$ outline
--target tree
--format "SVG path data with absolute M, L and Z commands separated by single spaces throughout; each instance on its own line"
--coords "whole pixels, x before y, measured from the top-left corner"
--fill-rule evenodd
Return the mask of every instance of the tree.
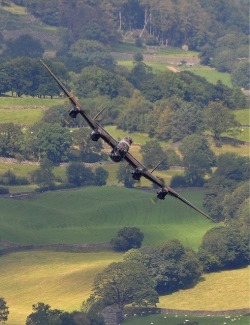
M 60 89 L 48 73 L 36 59 L 26 57 L 22 57 L 6 62 L 3 66 L 3 70 L 8 76 L 10 91 L 15 92 L 19 98 L 23 94 L 35 96 L 43 96 L 47 95 L 52 96 L 60 94 Z M 56 74 L 58 76 L 64 81 L 68 80 L 68 77 L 66 69 L 61 63 L 51 63 L 50 66 Z
M 140 89 L 141 89 L 143 82 L 153 77 L 152 68 L 141 61 L 143 61 L 143 57 L 141 53 L 136 53 L 134 56 L 134 63 L 129 75 L 129 80 L 133 85 L 135 88 Z
M 21 128 L 21 126 L 13 124 L 14 123 L 2 123 L 4 124 L 0 124 L 0 155 L 6 157 L 14 157 L 18 154 L 21 154 L 21 145 L 23 141 L 23 134 Z
M 233 70 L 231 76 L 232 82 L 234 86 L 242 88 L 249 89 L 250 87 L 249 75 L 250 73 L 250 66 L 249 62 L 245 61 L 238 63 Z
M 9 307 L 8 307 L 6 302 L 4 298 L 1 297 L 0 300 L 0 323 L 5 322 L 8 320 L 9 311 Z
M 188 103 L 183 103 L 180 108 L 176 110 L 173 114 L 170 127 L 169 126 L 170 132 L 170 136 L 174 142 L 179 141 L 188 136 L 194 134 L 200 135 L 204 129 L 204 120 L 201 108 L 199 106 Z
M 73 148 L 75 148 L 71 150 L 76 156 L 80 160 L 88 163 L 100 161 L 102 159 L 102 155 L 101 150 L 103 146 L 102 145 L 102 141 L 98 141 L 96 142 L 92 141 L 89 135 L 89 128 L 82 127 L 73 131 L 72 135 L 73 141 Z
M 182 166 L 182 162 L 180 157 L 173 148 L 168 148 L 165 152 L 167 164 L 169 166 Z
M 70 313 L 55 309 L 51 309 L 50 305 L 39 302 L 32 306 L 33 312 L 27 317 L 26 321 L 26 325 L 90 325 L 92 324 L 87 315 L 81 312 L 75 311 Z M 100 325 L 104 325 L 101 322 Z
M 158 301 L 158 296 L 154 288 L 154 283 L 148 274 L 143 264 L 135 262 L 119 262 L 111 264 L 95 277 L 93 290 L 95 296 L 99 297 L 105 300 L 106 304 L 114 304 L 122 310 L 126 304 L 130 304 L 147 307 L 148 306 L 155 306 Z
M 55 164 L 61 162 L 67 161 L 69 157 L 69 150 L 72 140 L 70 132 L 67 128 L 63 128 L 61 125 L 57 124 L 44 123 L 42 124 L 36 125 L 31 129 L 30 140 L 34 155 L 37 158 L 42 158 L 46 157 L 50 160 Z
M 208 141 L 204 138 L 194 134 L 184 138 L 180 146 L 180 150 L 183 156 L 183 164 L 185 168 L 185 177 L 188 185 L 193 186 L 202 186 L 204 182 L 203 177 L 204 179 L 205 173 L 211 173 L 211 167 L 215 160 L 215 155 L 209 147 Z
M 249 235 L 245 235 L 246 232 L 242 232 L 239 228 L 227 227 L 218 227 L 209 230 L 205 235 L 203 239 L 202 243 L 200 247 L 201 253 L 200 252 L 201 259 L 205 265 L 205 271 L 217 271 L 223 269 L 232 269 L 241 267 L 246 266 L 249 261 Z
M 10 81 L 9 77 L 7 73 L 1 64 L 0 65 L 0 96 L 3 93 L 7 92 L 11 90 Z
M 90 66 L 83 69 L 79 75 L 75 78 L 74 82 L 76 89 L 76 94 L 80 96 L 89 97 L 95 97 L 98 95 L 105 96 L 109 96 L 110 98 L 114 98 L 118 96 L 118 95 L 126 97 L 131 97 L 132 93 L 132 86 L 125 78 L 118 75 L 112 72 L 106 70 L 96 66 Z
M 210 102 L 205 111 L 205 121 L 207 128 L 208 129 L 213 132 L 216 141 L 220 140 L 220 137 L 223 132 L 227 132 L 231 128 L 238 126 L 238 123 L 236 122 L 234 114 L 228 109 L 220 102 Z
M 217 168 L 216 170 L 208 180 L 206 184 L 206 191 L 204 199 L 204 205 L 207 209 L 209 213 L 214 219 L 219 221 L 225 219 L 223 212 L 223 202 L 226 194 L 232 193 L 237 186 L 242 182 L 249 180 L 249 162 L 247 157 L 242 157 L 236 154 L 232 153 L 226 153 L 218 156 L 216 164 Z
M 111 240 L 111 244 L 116 251 L 126 251 L 133 248 L 140 248 L 142 244 L 143 238 L 144 240 L 144 235 L 140 230 L 139 228 L 133 227 L 124 227 L 124 228 L 118 231 L 116 238 L 115 238 Z
M 201 275 L 202 271 L 201 265 L 195 253 L 190 250 L 186 250 L 179 240 L 170 240 L 160 245 L 153 250 L 145 253 L 147 257 L 146 261 L 147 269 L 149 274 L 153 279 L 156 283 L 156 291 L 160 294 L 164 294 L 173 292 L 179 289 L 188 287 L 197 281 Z
M 174 114 L 174 112 L 170 109 L 168 104 L 167 102 L 162 100 L 156 103 L 153 110 L 147 114 L 146 119 L 145 131 L 149 134 L 150 137 L 156 137 L 161 140 L 166 140 L 170 139 L 171 135 L 170 136 L 172 122 Z
M 231 73 L 233 69 L 236 62 L 235 52 L 229 49 L 223 49 L 219 51 L 218 51 L 217 55 L 214 57 L 213 61 L 213 65 L 218 71 L 223 72 L 227 72 Z
M 156 166 L 159 162 L 165 158 L 165 156 L 164 152 L 159 143 L 157 140 L 147 141 L 144 145 L 141 146 L 141 150 L 143 162 L 146 167 L 147 165 L 147 168 L 152 168 Z M 166 162 L 162 165 L 166 168 L 167 167 Z
M 5 53 L 4 54 L 11 57 L 12 58 L 22 57 L 39 58 L 43 56 L 44 50 L 41 44 L 40 40 L 34 39 L 31 35 L 27 34 L 23 34 L 14 40 L 10 40 L 6 42 L 7 48 Z
M 59 310 L 52 310 L 50 306 L 46 304 L 39 302 L 36 304 L 32 305 L 33 312 L 27 317 L 26 321 L 26 325 L 61 325 L 61 323 L 60 316 L 62 312 Z
M 126 103 L 126 109 L 123 114 L 121 114 L 118 120 L 117 126 L 122 129 L 131 132 L 144 132 L 147 127 L 146 120 L 147 114 L 151 111 L 152 107 L 151 103 L 146 100 L 145 99 L 139 92 L 140 91 L 135 91 L 132 98 Z
M 55 176 L 54 176 L 53 172 L 53 168 L 54 168 L 53 164 L 49 159 L 45 158 L 40 161 L 40 167 L 31 174 L 32 181 L 38 184 L 42 187 L 50 187 L 54 185 Z
M 95 183 L 95 175 L 91 170 L 90 168 L 86 167 L 80 163 L 76 162 L 72 162 L 67 166 L 66 173 L 68 181 L 68 182 L 73 184 L 79 187 L 81 186 L 94 185 Z
M 103 168 L 102 167 L 98 167 L 95 171 L 95 179 L 96 177 L 95 185 L 100 186 L 106 185 L 107 179 L 109 174 L 108 171 L 107 171 Z
M 70 49 L 70 53 L 74 58 L 78 58 L 82 60 L 81 61 L 82 68 L 89 66 L 98 66 L 102 68 L 106 68 L 107 70 L 111 70 L 113 69 L 115 64 L 113 58 L 105 46 L 101 43 L 95 40 L 84 40 L 80 39 L 73 44 Z
M 130 188 L 132 188 L 136 182 L 132 177 L 132 171 L 130 167 L 130 166 L 127 165 L 127 163 L 120 163 L 119 166 L 117 173 L 117 178 L 118 182 L 119 182 L 123 183 L 125 187 Z
M 243 182 L 245 183 L 240 183 L 234 191 L 225 195 L 225 197 L 222 203 L 223 209 L 222 213 L 225 218 L 226 222 L 231 222 L 239 217 L 238 212 L 239 209 L 246 199 L 247 200 L 249 197 L 250 191 L 249 182 Z

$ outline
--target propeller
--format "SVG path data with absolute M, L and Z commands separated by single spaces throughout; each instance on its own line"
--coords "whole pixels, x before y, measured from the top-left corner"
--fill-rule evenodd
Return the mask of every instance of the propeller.
M 158 199 L 159 200 L 157 196 L 156 196 L 151 199 L 151 200 L 153 204 L 154 204 L 158 203 Z

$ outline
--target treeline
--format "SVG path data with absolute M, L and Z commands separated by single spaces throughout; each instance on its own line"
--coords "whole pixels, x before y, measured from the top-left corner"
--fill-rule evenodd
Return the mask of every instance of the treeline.
M 245 62 L 238 61 L 248 57 L 248 35 L 249 31 L 248 20 L 248 2 L 244 0 L 237 1 L 229 0 L 208 2 L 203 0 L 193 0 L 188 2 L 182 1 L 166 0 L 135 0 L 117 1 L 111 0 L 90 2 L 86 0 L 76 0 L 68 2 L 61 0 L 47 1 L 40 1 L 32 0 L 28 2 L 21 0 L 14 0 L 16 4 L 25 6 L 27 10 L 47 24 L 65 28 L 62 39 L 63 44 L 59 52 L 66 54 L 72 45 L 80 39 L 95 40 L 105 44 L 113 44 L 118 42 L 126 32 L 134 31 L 135 36 L 150 45 L 166 44 L 180 47 L 185 44 L 192 50 L 199 51 L 202 63 L 211 65 L 222 71 L 232 72 L 242 66 L 247 66 Z
M 198 77 L 191 73 L 184 71 L 178 74 L 171 72 L 166 72 L 156 76 L 143 62 L 139 61 L 134 63 L 132 70 L 115 66 L 110 70 L 95 65 L 91 62 L 77 74 L 73 74 L 70 78 L 63 63 L 58 62 L 48 63 L 60 79 L 71 84 L 75 94 L 86 103 L 86 98 L 90 107 L 95 111 L 100 102 L 111 107 L 103 115 L 102 124 L 115 124 L 124 130 L 132 132 L 147 132 L 151 136 L 164 140 L 171 139 L 177 141 L 192 133 L 201 134 L 209 127 L 217 140 L 222 133 L 237 125 L 229 109 L 243 108 L 247 106 L 246 98 L 239 89 L 231 89 L 219 82 L 215 85 L 208 83 L 204 78 Z M 19 96 L 23 94 L 42 97 L 47 96 L 60 96 L 60 90 L 48 73 L 42 67 L 40 63 L 33 59 L 19 58 L 0 65 L 0 89 L 2 93 L 9 91 Z M 58 116 L 58 122 L 61 123 L 62 116 Z

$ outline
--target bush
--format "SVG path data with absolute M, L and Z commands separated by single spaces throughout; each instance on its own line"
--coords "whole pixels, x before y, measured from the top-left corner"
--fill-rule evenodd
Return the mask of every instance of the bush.
M 142 62 L 144 58 L 142 53 L 140 52 L 138 52 L 134 54 L 133 58 L 135 62 Z
M 114 250 L 117 251 L 128 251 L 129 249 L 136 248 L 140 248 L 142 244 L 143 238 L 144 240 L 144 235 L 140 230 L 139 228 L 133 227 L 124 227 L 124 228 L 119 231 L 118 230 L 117 237 L 111 240 L 111 244 Z
M 141 38 L 137 37 L 135 40 L 135 46 L 138 47 L 142 47 L 143 45 Z
M 145 43 L 147 44 L 145 45 L 152 46 L 158 46 L 159 45 L 159 41 L 155 38 L 151 37 L 147 39 L 146 39 Z
M 9 170 L 7 172 L 0 176 L 0 184 L 5 185 L 25 185 L 29 184 L 29 182 L 27 178 L 23 177 L 19 177 L 14 174 L 14 173 Z
M 4 187 L 0 186 L 0 194 L 9 194 L 9 189 Z
M 185 176 L 179 175 L 177 175 L 172 178 L 170 186 L 173 187 L 186 187 L 188 186 Z

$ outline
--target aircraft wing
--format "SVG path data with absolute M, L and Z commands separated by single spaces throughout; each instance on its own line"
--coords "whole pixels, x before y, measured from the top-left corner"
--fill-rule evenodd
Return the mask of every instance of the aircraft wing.
M 100 136 L 109 146 L 113 148 L 117 146 L 118 142 L 93 118 L 86 113 L 84 109 L 82 109 L 80 105 L 73 96 L 62 83 L 49 68 L 41 59 L 40 61 L 46 69 L 56 82 L 60 88 L 64 93 L 70 101 L 74 108 L 85 120 L 88 124 L 93 130 L 97 130 L 100 132 Z M 196 207 L 190 202 L 181 196 L 176 192 L 169 187 L 165 186 L 165 185 L 161 180 L 156 177 L 144 166 L 134 157 L 128 152 L 124 158 L 134 169 L 138 168 L 143 171 L 142 176 L 149 180 L 163 189 L 167 190 L 169 194 L 180 200 L 195 210 L 211 220 L 215 221 L 205 213 Z
M 168 190 L 168 194 L 178 199 L 198 212 L 207 218 L 215 222 L 210 216 L 198 208 L 190 202 L 175 191 L 171 188 L 165 185 L 161 180 L 156 177 L 132 155 L 129 153 L 127 153 L 124 159 L 134 168 L 138 168 L 142 170 L 143 171 L 142 176 L 143 176 L 150 181 L 155 184 L 159 186 L 160 188 Z
M 119 144 L 95 119 L 88 115 L 88 113 L 83 109 L 81 107 L 74 97 L 67 89 L 63 84 L 55 75 L 45 63 L 41 60 L 40 61 L 46 69 L 56 82 L 60 88 L 62 90 L 73 106 L 80 114 L 85 120 L 90 127 L 94 130 L 98 130 L 101 134 L 101 138 L 109 145 L 113 148 Z

